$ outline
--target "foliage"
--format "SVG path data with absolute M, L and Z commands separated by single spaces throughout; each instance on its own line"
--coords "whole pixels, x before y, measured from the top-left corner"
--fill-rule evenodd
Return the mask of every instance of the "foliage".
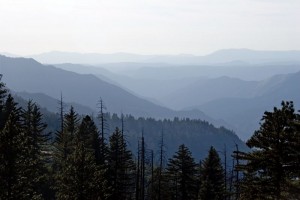
M 282 102 L 282 107 L 279 109 L 275 107 L 273 112 L 265 112 L 260 129 L 256 131 L 252 137 L 245 143 L 253 150 L 248 153 L 241 153 L 239 157 L 240 159 L 246 162 L 237 166 L 237 169 L 243 171 L 245 175 L 241 183 L 241 198 L 245 199 L 249 198 L 254 199 L 291 199 L 296 193 L 300 195 L 299 184 L 297 187 L 297 182 L 299 182 L 299 149 L 300 145 L 299 134 L 299 129 L 298 122 L 299 118 L 294 110 L 293 102 Z
M 221 160 L 216 150 L 212 147 L 211 147 L 209 151 L 209 153 L 207 157 L 202 163 L 202 165 L 200 171 L 200 189 L 199 196 L 201 200 L 223 200 L 225 195 L 224 179 L 224 175 L 223 173 L 224 171 L 221 162 Z
M 197 199 L 197 180 L 195 179 L 197 171 L 196 168 L 196 164 L 188 148 L 184 145 L 180 145 L 178 150 L 174 156 L 170 159 L 166 171 L 167 169 L 168 184 L 169 190 L 171 194 L 171 199 L 175 199 L 188 200 Z
M 134 195 L 135 175 L 135 164 L 132 158 L 131 151 L 127 150 L 127 146 L 123 136 L 120 130 L 117 127 L 109 139 L 109 145 L 110 143 L 109 150 L 108 158 L 109 168 L 109 178 L 111 186 L 111 190 L 112 194 L 109 199 L 115 200 L 120 199 L 132 199 Z
M 178 150 L 169 160 L 166 168 L 163 161 L 165 156 L 165 145 L 172 148 L 177 145 L 178 141 L 195 140 L 201 133 L 206 140 L 202 143 L 192 144 L 192 146 L 207 145 L 213 140 L 219 140 L 218 146 L 228 142 L 221 140 L 230 138 L 237 141 L 233 133 L 223 128 L 216 128 L 206 122 L 187 119 L 159 120 L 140 118 L 136 119 L 129 115 L 121 118 L 117 116 L 103 113 L 103 102 L 101 102 L 100 121 L 100 132 L 90 115 L 79 117 L 72 107 L 66 115 L 61 107 L 61 121 L 57 120 L 57 116 L 44 117 L 38 106 L 31 101 L 21 107 L 9 93 L 4 84 L 0 81 L 0 199 L 97 199 L 105 200 L 128 199 L 144 200 L 149 199 L 180 199 L 185 200 L 204 199 L 227 199 L 225 188 L 225 179 L 221 160 L 215 147 L 211 147 L 206 158 L 197 165 L 190 151 L 184 144 L 180 145 Z M 280 109 L 274 108 L 273 112 L 265 112 L 262 121 L 261 126 L 247 142 L 250 152 L 236 150 L 233 155 L 237 162 L 237 175 L 242 172 L 241 180 L 236 177 L 236 199 L 300 199 L 300 115 L 295 113 L 293 102 L 283 102 Z M 124 123 L 132 136 L 139 137 L 141 130 L 146 130 L 142 137 L 142 144 L 138 143 L 137 160 L 128 148 L 128 142 Z M 46 130 L 48 119 L 53 126 L 61 129 L 56 132 L 54 143 L 49 143 L 50 137 Z M 153 148 L 160 136 L 159 159 L 158 165 L 154 165 L 154 151 L 148 148 Z M 121 125 L 122 129 L 116 128 L 110 136 L 106 145 L 104 132 L 108 131 L 105 123 L 111 127 Z M 202 157 L 203 151 L 197 151 L 198 157 Z M 159 135 L 163 126 L 164 134 Z M 149 160 L 149 152 L 152 152 Z

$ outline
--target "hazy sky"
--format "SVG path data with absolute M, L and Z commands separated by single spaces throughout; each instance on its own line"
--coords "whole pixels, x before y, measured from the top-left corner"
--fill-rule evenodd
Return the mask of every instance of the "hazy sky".
M 247 48 L 261 50 L 300 50 L 300 0 L 294 0 L 0 0 L 0 52 L 8 52 L 22 55 L 40 53 L 54 50 L 80 52 L 86 53 L 91 52 L 105 53 L 124 52 L 146 54 L 175 54 L 184 53 L 200 55 L 206 54 L 219 49 L 230 48 Z

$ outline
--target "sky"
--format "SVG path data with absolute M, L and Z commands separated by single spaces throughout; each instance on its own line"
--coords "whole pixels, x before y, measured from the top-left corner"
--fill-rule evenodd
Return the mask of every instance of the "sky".
M 37 54 L 50 51 L 64 51 L 86 53 L 111 53 L 122 52 L 144 54 L 185 54 L 204 55 L 220 49 L 237 48 L 245 48 L 257 50 L 300 50 L 300 0 L 295 0 L 0 0 L 0 52 L 7 52 L 19 55 L 26 55 Z

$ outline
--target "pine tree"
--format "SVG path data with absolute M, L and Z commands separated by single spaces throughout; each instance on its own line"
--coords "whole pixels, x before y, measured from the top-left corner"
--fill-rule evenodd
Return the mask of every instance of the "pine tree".
M 59 172 L 56 176 L 56 182 L 57 186 L 56 199 L 105 199 L 104 186 L 106 181 L 104 178 L 103 171 L 99 165 L 97 165 L 97 158 L 96 156 L 99 149 L 99 142 L 98 131 L 93 121 L 89 116 L 85 116 L 82 120 L 81 124 L 78 125 L 77 113 L 76 115 L 71 107 L 69 114 L 65 115 L 65 120 L 64 133 L 68 134 L 69 138 L 71 141 L 69 147 L 68 145 L 66 160 L 61 165 Z
M 62 193 L 64 193 L 63 189 L 64 191 L 63 185 L 67 183 L 65 183 L 66 177 L 67 175 L 64 173 L 67 167 L 69 167 L 68 163 L 68 158 L 72 153 L 73 152 L 75 147 L 74 142 L 75 135 L 77 134 L 78 130 L 79 119 L 78 118 L 78 114 L 75 112 L 73 107 L 71 107 L 69 113 L 65 114 L 64 116 L 63 123 L 64 121 L 63 128 L 63 132 L 59 131 L 56 134 L 56 136 L 54 144 L 54 158 L 53 171 L 55 172 L 54 177 L 55 181 L 55 185 L 54 188 L 58 197 Z
M 222 165 L 221 160 L 216 150 L 212 147 L 210 149 L 207 157 L 202 163 L 200 174 L 200 183 L 201 181 L 199 196 L 201 200 L 223 200 L 225 196 L 224 177 Z
M 101 156 L 101 139 L 100 139 L 98 130 L 94 122 L 90 116 L 86 115 L 83 119 L 80 126 L 79 127 L 78 136 L 80 137 L 79 140 L 84 142 L 87 147 L 93 150 L 93 151 L 97 165 L 98 163 L 99 165 L 102 159 Z
M 273 112 L 265 112 L 262 121 L 260 129 L 254 132 L 254 134 L 247 142 L 248 147 L 252 148 L 252 151 L 248 153 L 240 153 L 240 159 L 245 161 L 245 164 L 241 164 L 237 166 L 237 169 L 243 171 L 245 175 L 241 185 L 242 190 L 241 193 L 243 199 L 249 198 L 254 199 L 262 199 L 266 198 L 271 199 L 291 199 L 295 195 L 300 195 L 297 185 L 299 182 L 299 161 L 299 145 L 300 147 L 299 132 L 294 124 L 297 119 L 294 109 L 293 102 L 282 102 L 282 109 L 274 108 Z
M 169 190 L 171 194 L 171 199 L 186 200 L 198 199 L 197 198 L 197 181 L 195 177 L 196 173 L 197 173 L 196 168 L 196 163 L 195 163 L 190 151 L 189 150 L 185 145 L 180 145 L 178 150 L 174 156 L 170 159 L 169 160 L 167 168 L 167 173 L 169 184 Z
M 49 134 L 44 133 L 46 126 L 42 121 L 42 115 L 40 112 L 38 107 L 29 100 L 26 110 L 22 114 L 22 121 L 23 137 L 21 157 L 22 159 L 20 163 L 22 170 L 22 177 L 23 189 L 26 190 L 26 198 L 35 199 L 42 199 L 43 195 L 45 199 L 47 178 L 46 174 L 47 174 L 46 164 L 49 160 L 49 144 L 48 146 Z
M 101 197 L 101 199 L 107 199 L 110 195 L 110 190 L 108 181 L 109 175 L 108 176 L 108 171 L 109 165 L 108 167 L 107 163 L 103 163 L 104 158 L 101 157 L 103 156 L 101 153 L 102 145 L 101 147 L 102 142 L 100 137 L 99 136 L 99 132 L 94 122 L 91 117 L 87 115 L 83 119 L 79 127 L 79 132 L 78 130 L 77 138 L 78 140 L 83 142 L 85 146 L 92 154 L 97 167 L 97 174 L 94 176 L 102 176 L 97 178 L 100 179 L 101 177 L 101 182 L 99 183 L 93 183 L 98 185 L 100 189 L 99 190 L 98 192 Z M 105 160 L 107 159 L 106 157 Z
M 15 103 L 13 97 L 9 94 L 6 100 L 3 110 L 3 115 L 2 121 L 4 118 L 4 128 L 0 132 L 0 199 L 20 199 L 24 193 L 23 192 L 21 175 L 22 177 L 21 165 L 20 165 L 23 139 L 22 135 L 21 112 L 21 108 L 17 107 L 17 103 Z
M 135 166 L 131 153 L 127 148 L 126 142 L 123 137 L 121 132 L 117 127 L 114 132 L 109 139 L 110 146 L 109 147 L 109 154 L 108 158 L 109 166 L 109 170 L 111 190 L 112 193 L 109 199 L 113 200 L 124 199 L 124 200 L 129 199 L 133 199 L 134 195 L 134 188 L 135 170 Z
M 72 151 L 73 144 L 72 143 L 75 135 L 78 129 L 79 120 L 78 118 L 78 114 L 75 112 L 73 107 L 71 106 L 69 113 L 65 114 L 64 117 L 63 122 L 64 122 L 62 130 L 64 131 L 59 131 L 57 132 L 54 144 L 55 148 L 55 153 L 54 153 L 56 165 L 59 168 L 67 158 L 68 156 Z
M 96 199 L 94 200 L 100 199 L 101 194 L 101 173 L 96 164 L 94 155 L 91 150 L 87 148 L 83 141 L 79 141 L 77 137 L 75 140 L 75 144 L 73 152 L 68 156 L 65 166 L 61 172 L 63 175 L 60 182 L 61 184 L 55 198 L 64 200 L 69 199 L 85 200 Z

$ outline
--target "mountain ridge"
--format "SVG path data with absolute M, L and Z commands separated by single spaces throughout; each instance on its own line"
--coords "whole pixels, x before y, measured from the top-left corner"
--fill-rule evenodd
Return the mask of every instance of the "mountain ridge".
M 64 52 L 56 51 L 33 55 L 25 56 L 27 57 L 31 57 L 37 60 L 42 63 L 55 64 L 67 63 L 88 64 L 94 64 L 124 62 L 158 63 L 179 64 L 217 64 L 238 61 L 249 63 L 285 62 L 283 61 L 287 61 L 300 62 L 300 50 L 278 51 L 264 51 L 260 50 L 240 49 L 222 49 L 206 55 L 201 56 L 197 56 L 188 54 L 168 55 L 145 55 L 129 53 L 113 53 L 109 54 L 99 53 L 86 53 L 68 52 Z
M 9 85 L 11 89 L 17 92 L 21 92 L 25 91 L 33 93 L 43 93 L 53 98 L 58 98 L 62 92 L 65 102 L 75 102 L 89 107 L 94 110 L 97 110 L 97 101 L 101 98 L 103 99 L 109 112 L 116 113 L 132 114 L 137 117 L 141 116 L 145 117 L 166 118 L 172 118 L 176 116 L 182 118 L 188 117 L 193 118 L 199 118 L 210 122 L 218 126 L 229 126 L 229 125 L 220 121 L 217 121 L 207 116 L 202 112 L 198 111 L 194 111 L 190 113 L 187 111 L 175 111 L 152 103 L 141 98 L 137 97 L 118 87 L 102 80 L 93 75 L 82 75 L 56 68 L 49 65 L 43 65 L 32 59 L 16 58 L 11 58 L 0 56 L 0 72 L 4 75 L 2 80 Z

